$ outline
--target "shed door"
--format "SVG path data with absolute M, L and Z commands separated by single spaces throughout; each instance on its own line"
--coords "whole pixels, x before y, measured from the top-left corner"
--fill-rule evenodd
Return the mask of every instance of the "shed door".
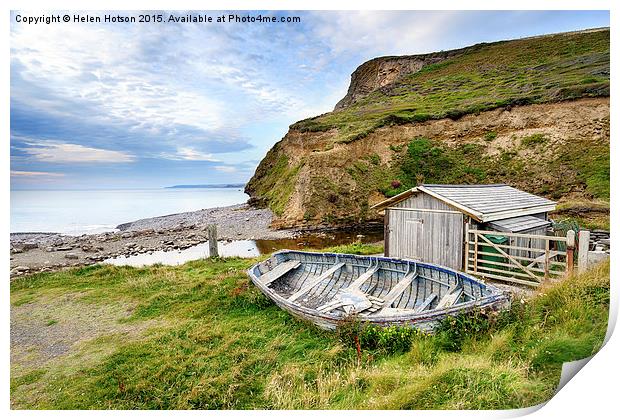
M 456 212 L 439 212 L 427 210 L 390 209 L 389 224 L 389 256 L 400 258 L 408 258 L 441 265 L 460 270 L 462 269 L 463 254 L 463 214 Z

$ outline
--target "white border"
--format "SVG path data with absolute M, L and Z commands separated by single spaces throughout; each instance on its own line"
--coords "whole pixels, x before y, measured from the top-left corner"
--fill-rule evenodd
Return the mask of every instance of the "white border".
M 617 39 L 615 35 L 618 22 L 616 2 L 597 0 L 584 1 L 570 0 L 559 1 L 549 0 L 494 1 L 488 0 L 467 1 L 435 0 L 431 2 L 420 2 L 389 0 L 379 2 L 326 0 L 279 0 L 229 0 L 198 1 L 192 0 L 160 1 L 137 0 L 128 5 L 126 0 L 96 1 L 83 2 L 64 0 L 51 2 L 10 0 L 3 2 L 5 13 L 0 24 L 3 50 L 6 58 L 9 53 L 9 9 L 72 9 L 76 10 L 101 9 L 133 10 L 138 9 L 201 9 L 248 10 L 252 9 L 315 10 L 485 10 L 611 10 L 612 44 L 612 96 L 617 98 L 616 67 Z M 617 409 L 618 365 L 619 346 L 617 337 L 612 336 L 604 347 L 582 370 L 575 379 L 568 382 L 564 388 L 541 409 L 530 414 L 530 418 L 607 418 Z M 5 362 L 2 366 L 3 377 L 2 388 L 6 408 L 8 412 L 9 388 L 9 306 L 8 265 L 9 229 L 9 116 L 10 60 L 3 61 L 2 74 L 3 96 L 1 117 L 5 151 L 0 157 L 4 170 L 2 196 L 5 239 L 2 245 L 4 256 L 1 271 L 7 273 L 2 296 L 4 321 L 2 354 Z M 239 414 L 269 419 L 293 416 L 303 418 L 315 417 L 318 413 L 308 411 L 284 412 L 182 412 L 43 412 L 10 411 L 10 415 L 17 417 L 45 416 L 49 418 L 61 418 L 82 416 L 97 417 L 119 416 L 123 417 L 200 416 L 235 417 Z M 376 413 L 371 411 L 359 412 L 321 412 L 320 416 L 368 418 L 385 415 L 402 417 L 423 416 L 427 418 L 502 418 L 519 416 L 534 410 L 526 409 L 511 411 L 459 412 L 436 411 Z M 618 194 L 617 177 L 612 170 L 612 236 L 616 237 L 616 205 Z M 618 305 L 617 280 L 612 280 L 612 306 L 610 316 L 610 328 L 616 323 Z M 617 161 L 617 118 L 612 118 L 612 169 Z M 618 269 L 612 257 L 612 279 L 617 278 Z M 612 100 L 612 116 L 616 108 Z

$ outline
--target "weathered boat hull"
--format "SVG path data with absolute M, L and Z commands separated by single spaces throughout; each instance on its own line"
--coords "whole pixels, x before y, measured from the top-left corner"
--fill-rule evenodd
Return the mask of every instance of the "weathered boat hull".
M 363 322 L 379 325 L 408 325 L 424 330 L 433 330 L 443 318 L 476 309 L 501 310 L 509 305 L 508 297 L 498 289 L 486 284 L 471 276 L 445 267 L 414 261 L 381 257 L 284 250 L 274 254 L 268 260 L 258 263 L 248 270 L 248 274 L 254 284 L 277 305 L 294 316 L 311 322 L 323 329 L 335 329 L 339 323 L 352 316 Z

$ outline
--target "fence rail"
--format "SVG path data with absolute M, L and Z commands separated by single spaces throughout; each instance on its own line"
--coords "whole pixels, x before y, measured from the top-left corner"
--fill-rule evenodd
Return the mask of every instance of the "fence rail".
M 568 231 L 566 236 L 552 236 L 471 229 L 468 223 L 466 227 L 465 258 L 465 271 L 468 273 L 497 280 L 532 286 L 537 286 L 548 279 L 562 277 L 572 272 L 574 263 L 575 235 L 574 231 Z M 494 241 L 493 236 L 502 237 L 503 242 Z

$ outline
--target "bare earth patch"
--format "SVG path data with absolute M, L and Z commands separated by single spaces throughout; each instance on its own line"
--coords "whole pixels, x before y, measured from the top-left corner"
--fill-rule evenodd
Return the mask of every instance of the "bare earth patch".
M 18 376 L 31 370 L 45 368 L 69 356 L 77 355 L 89 341 L 106 336 L 120 337 L 124 340 L 139 338 L 145 330 L 160 323 L 152 320 L 139 322 L 121 322 L 133 312 L 131 306 L 121 302 L 103 305 L 81 301 L 82 293 L 71 293 L 52 299 L 42 298 L 34 302 L 26 303 L 19 306 L 11 306 L 10 332 L 11 348 L 11 376 Z

